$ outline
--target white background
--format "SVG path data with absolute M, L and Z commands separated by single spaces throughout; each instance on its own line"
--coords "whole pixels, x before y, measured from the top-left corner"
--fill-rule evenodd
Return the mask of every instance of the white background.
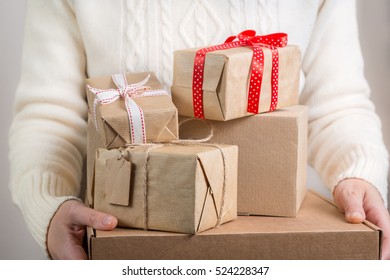
M 18 82 L 20 71 L 20 61 L 26 0 L 11 1 L 7 0 L 0 0 L 0 94 L 1 98 L 0 105 L 0 227 L 0 260 L 39 259 L 44 259 L 45 257 L 29 234 L 19 211 L 12 203 L 9 188 L 9 172 L 7 136 L 12 117 L 11 113 L 15 89 Z M 366 74 L 372 89 L 372 99 L 376 105 L 377 111 L 382 120 L 384 136 L 387 147 L 390 151 L 390 16 L 390 0 L 358 0 L 358 14 L 361 33 L 361 42 L 366 65 Z M 309 187 L 313 187 L 325 195 L 328 193 L 323 188 L 316 174 L 309 168 Z

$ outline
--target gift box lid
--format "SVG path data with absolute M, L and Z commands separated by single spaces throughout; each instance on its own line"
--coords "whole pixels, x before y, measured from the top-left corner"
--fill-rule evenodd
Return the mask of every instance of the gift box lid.
M 294 218 L 271 217 L 261 216 L 241 216 L 236 220 L 195 235 L 179 234 L 154 231 L 132 230 L 118 228 L 112 231 L 96 231 L 89 229 L 89 253 L 91 259 L 376 259 L 380 259 L 382 233 L 379 228 L 367 221 L 359 224 L 352 224 L 346 222 L 342 213 L 336 208 L 334 204 L 313 191 L 308 191 L 299 214 Z

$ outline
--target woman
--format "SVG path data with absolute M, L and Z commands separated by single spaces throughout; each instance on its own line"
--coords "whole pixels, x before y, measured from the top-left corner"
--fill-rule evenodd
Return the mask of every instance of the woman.
M 86 224 L 102 231 L 113 229 L 117 223 L 116 218 L 85 207 L 79 198 L 83 159 L 86 153 L 86 125 L 87 107 L 84 94 L 85 78 L 121 72 L 154 71 L 168 89 L 172 80 L 172 56 L 175 49 L 218 44 L 228 37 L 246 29 L 253 29 L 262 34 L 277 32 L 288 32 L 289 44 L 299 45 L 303 54 L 302 63 L 300 103 L 309 106 L 309 162 L 318 172 L 334 196 L 335 201 L 349 222 L 357 223 L 367 219 L 383 229 L 384 236 L 382 258 L 390 259 L 390 218 L 387 209 L 387 188 L 388 154 L 383 143 L 379 120 L 369 97 L 370 91 L 363 74 L 363 64 L 358 38 L 354 1 L 320 0 L 278 0 L 211 0 L 172 0 L 158 1 L 136 0 L 113 1 L 103 0 L 61 0 L 55 1 L 29 0 L 21 80 L 15 97 L 15 114 L 10 133 L 10 156 L 13 199 L 20 208 L 31 233 L 48 256 L 57 259 L 86 259 L 82 243 Z

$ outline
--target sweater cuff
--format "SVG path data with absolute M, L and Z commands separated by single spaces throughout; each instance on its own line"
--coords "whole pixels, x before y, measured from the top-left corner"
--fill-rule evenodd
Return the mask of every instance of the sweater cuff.
M 28 229 L 33 237 L 47 257 L 50 258 L 47 246 L 47 236 L 48 228 L 52 218 L 58 209 L 65 201 L 73 199 L 81 201 L 75 194 L 72 194 L 70 190 L 75 190 L 74 186 L 66 186 L 65 180 L 53 173 L 43 173 L 37 170 L 28 173 L 18 180 L 17 185 L 13 185 L 13 201 L 20 209 Z
M 361 179 L 373 185 L 378 190 L 381 195 L 386 207 L 388 206 L 387 197 L 387 189 L 388 187 L 387 178 L 389 166 L 388 159 L 388 155 L 386 151 L 375 151 L 367 149 L 363 149 L 362 147 L 355 147 L 341 160 L 336 171 L 333 176 L 325 177 L 325 183 L 329 188 L 332 194 L 339 181 L 340 182 L 345 179 L 352 178 Z

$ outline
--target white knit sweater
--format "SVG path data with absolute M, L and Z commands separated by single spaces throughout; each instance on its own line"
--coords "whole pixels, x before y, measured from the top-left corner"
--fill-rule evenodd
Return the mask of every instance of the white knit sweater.
M 46 250 L 46 235 L 49 222 L 61 203 L 79 196 L 83 162 L 86 152 L 86 125 L 87 107 L 85 97 L 85 78 L 127 71 L 154 71 L 168 89 L 172 80 L 173 51 L 177 49 L 223 43 L 225 38 L 246 29 L 255 29 L 258 33 L 287 32 L 289 37 L 289 44 L 299 45 L 303 54 L 302 68 L 301 103 L 309 106 L 309 162 L 319 173 L 327 186 L 332 190 L 339 180 L 349 177 L 359 177 L 375 185 L 386 202 L 387 190 L 388 155 L 382 140 L 381 125 L 369 96 L 369 88 L 363 76 L 363 64 L 358 38 L 354 0 L 182 0 L 28 0 L 21 80 L 15 97 L 14 118 L 9 136 L 11 172 L 11 185 L 14 202 L 19 206 L 30 231 L 43 250 Z

